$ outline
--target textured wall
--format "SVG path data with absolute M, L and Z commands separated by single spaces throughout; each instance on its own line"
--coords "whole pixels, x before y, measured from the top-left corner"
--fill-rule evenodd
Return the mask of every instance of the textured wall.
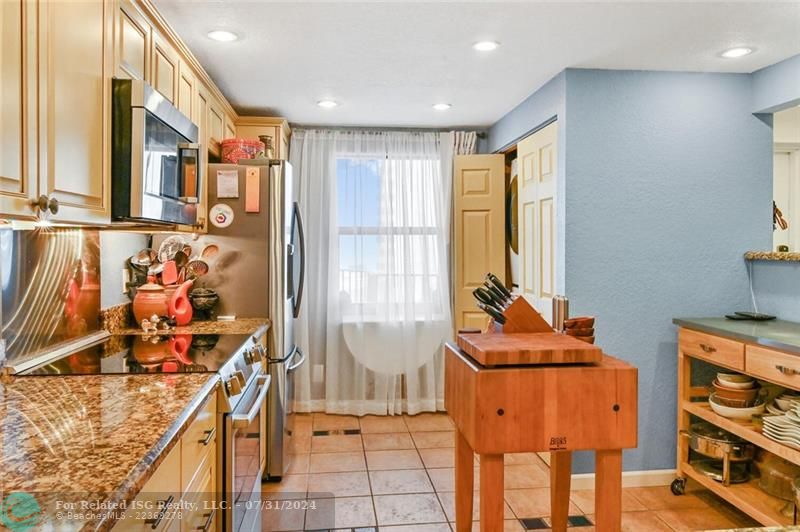
M 753 73 L 753 100 L 752 111 L 758 113 L 770 113 L 784 109 L 789 106 L 800 104 L 800 55 L 796 55 L 783 61 L 760 70 Z
M 128 233 L 117 231 L 100 231 L 100 257 L 101 279 L 101 309 L 129 302 L 128 297 L 122 293 L 122 276 L 121 272 L 125 264 L 125 260 L 141 249 L 147 247 L 148 235 L 136 233 Z
M 596 314 L 598 343 L 610 353 L 639 367 L 639 448 L 625 454 L 625 470 L 669 469 L 675 466 L 676 380 L 676 331 L 670 320 L 677 316 L 717 316 L 749 305 L 743 251 L 768 247 L 771 237 L 771 128 L 751 114 L 751 79 L 749 75 L 585 70 L 568 70 L 566 91 L 569 122 L 566 144 L 566 286 L 573 314 Z M 583 457 L 575 466 L 580 471 L 591 469 L 591 463 Z

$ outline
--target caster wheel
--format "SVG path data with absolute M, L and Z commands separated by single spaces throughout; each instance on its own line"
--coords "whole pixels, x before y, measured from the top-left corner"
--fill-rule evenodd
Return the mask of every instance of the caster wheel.
M 677 478 L 671 483 L 670 488 L 673 494 L 677 496 L 685 494 L 686 478 Z

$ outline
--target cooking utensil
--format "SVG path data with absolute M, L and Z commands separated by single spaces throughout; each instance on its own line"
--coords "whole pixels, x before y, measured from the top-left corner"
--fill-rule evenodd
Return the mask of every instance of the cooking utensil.
M 208 264 L 204 261 L 200 259 L 195 259 L 188 262 L 186 266 L 186 278 L 192 280 L 202 276 L 208 273 L 209 269 Z
M 178 279 L 178 272 L 176 264 L 174 260 L 170 260 L 163 264 L 162 279 L 162 284 L 167 285 L 171 285 L 176 283 Z
M 219 253 L 219 249 L 218 245 L 214 244 L 210 244 L 204 247 L 201 253 L 201 258 L 211 258 L 215 256 Z
M 162 263 L 164 263 L 175 258 L 176 252 L 184 250 L 185 244 L 182 237 L 177 235 L 173 235 L 164 240 L 159 247 L 158 254 L 158 260 Z
M 508 289 L 501 281 L 497 276 L 490 272 L 486 276 L 486 280 L 492 283 L 501 293 L 506 299 L 511 300 L 512 298 L 512 294 Z
M 498 307 L 493 297 L 485 290 L 481 288 L 477 288 L 472 292 L 476 300 L 488 306 L 494 307 L 499 313 L 503 311 L 502 307 Z
M 488 282 L 484 282 L 483 289 L 492 296 L 496 306 L 500 308 L 505 308 L 507 305 L 507 300 L 505 296 L 493 285 Z
M 695 470 L 708 477 L 718 482 L 724 482 L 723 462 L 716 460 L 703 460 L 692 463 Z M 746 482 L 750 479 L 747 470 L 747 465 L 743 463 L 731 464 L 728 476 L 728 484 L 734 484 Z
M 154 250 L 149 248 L 145 248 L 136 253 L 130 260 L 133 265 L 137 266 L 146 267 L 150 266 L 157 261 L 158 253 Z
M 484 304 L 479 302 L 477 306 L 491 317 L 498 323 L 502 325 L 506 322 L 506 318 L 495 308 Z

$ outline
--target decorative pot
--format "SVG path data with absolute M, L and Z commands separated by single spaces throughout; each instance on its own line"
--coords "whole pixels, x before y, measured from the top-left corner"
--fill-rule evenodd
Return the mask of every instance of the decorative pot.
M 132 308 L 137 324 L 141 325 L 143 319 L 148 319 L 153 315 L 160 316 L 168 316 L 168 300 L 165 292 L 164 287 L 151 281 L 144 285 L 139 287 L 133 302 Z
M 168 301 L 168 315 L 176 320 L 176 325 L 181 326 L 188 325 L 191 321 L 193 313 L 192 305 L 188 296 L 188 290 L 193 286 L 193 281 L 189 280 L 180 285 Z

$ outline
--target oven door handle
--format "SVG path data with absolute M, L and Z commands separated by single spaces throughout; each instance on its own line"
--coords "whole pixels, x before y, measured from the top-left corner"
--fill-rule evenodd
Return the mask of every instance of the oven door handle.
M 251 424 L 254 420 L 263 406 L 265 398 L 270 386 L 271 377 L 267 375 L 262 375 L 257 377 L 257 381 L 261 387 L 257 394 L 255 399 L 250 408 L 246 414 L 235 414 L 231 415 L 231 419 L 233 428 L 245 428 Z

